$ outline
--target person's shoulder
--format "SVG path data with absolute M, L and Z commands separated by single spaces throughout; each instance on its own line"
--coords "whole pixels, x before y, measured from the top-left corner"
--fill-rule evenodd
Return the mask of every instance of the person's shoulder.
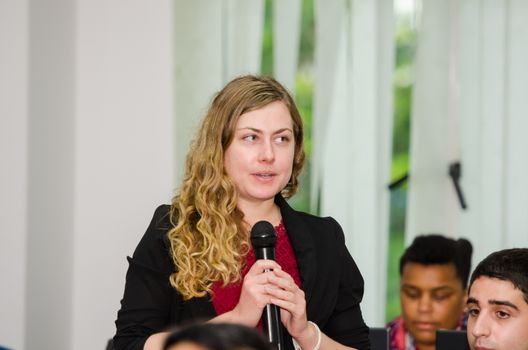
M 330 216 L 323 217 L 308 213 L 299 211 L 296 211 L 299 217 L 304 223 L 307 227 L 311 229 L 316 236 L 323 235 L 328 240 L 328 233 L 332 233 L 336 240 L 340 241 L 344 241 L 342 229 L 338 222 L 334 218 Z
M 136 248 L 133 254 L 133 259 L 135 262 L 144 266 L 148 266 L 152 269 L 160 270 L 167 266 L 167 257 L 170 257 L 169 253 L 170 249 L 170 244 L 167 238 L 167 233 L 173 226 L 171 222 L 171 206 L 164 204 L 157 207 L 147 229 Z
M 161 204 L 156 208 L 150 225 L 157 229 L 166 230 L 170 229 L 172 225 L 171 220 L 171 205 L 167 204 Z
M 312 224 L 327 225 L 334 225 L 338 224 L 337 222 L 333 217 L 329 216 L 324 217 L 315 215 L 310 213 L 300 211 L 296 211 L 296 212 L 300 217 L 302 220 Z
M 139 247 L 147 247 L 151 248 L 160 244 L 165 247 L 166 243 L 166 237 L 167 233 L 173 226 L 171 218 L 171 205 L 163 204 L 158 206 L 155 210 L 149 225 L 145 233 L 140 242 Z

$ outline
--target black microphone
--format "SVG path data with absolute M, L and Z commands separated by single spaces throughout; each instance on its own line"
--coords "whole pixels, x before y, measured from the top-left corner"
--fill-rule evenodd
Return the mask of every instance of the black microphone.
M 259 221 L 251 228 L 251 243 L 254 249 L 256 258 L 257 259 L 275 260 L 275 250 L 277 237 L 273 225 L 266 221 Z M 279 314 L 279 309 L 276 305 L 268 304 L 265 308 L 262 318 L 264 331 L 268 338 L 269 342 L 273 344 L 277 350 L 282 350 L 283 348 L 281 342 L 282 337 L 281 330 L 281 326 Z

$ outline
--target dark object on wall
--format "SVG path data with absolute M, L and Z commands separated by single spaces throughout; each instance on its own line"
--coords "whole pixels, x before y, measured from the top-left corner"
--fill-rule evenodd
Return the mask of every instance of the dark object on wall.
M 462 166 L 461 164 L 458 160 L 457 162 L 451 163 L 449 166 L 449 170 L 448 172 L 453 182 L 461 208 L 465 210 L 467 209 L 467 205 L 460 185 L 459 181 L 462 174 Z

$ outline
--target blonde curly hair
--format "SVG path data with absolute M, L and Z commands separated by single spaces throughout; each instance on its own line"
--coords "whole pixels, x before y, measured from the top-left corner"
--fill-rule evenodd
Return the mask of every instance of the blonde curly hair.
M 292 120 L 295 145 L 293 166 L 290 180 L 281 193 L 285 198 L 291 197 L 296 191 L 305 156 L 303 148 L 303 130 L 302 119 L 292 98 L 286 89 L 273 78 L 248 75 L 237 78 L 228 83 L 214 98 L 203 120 L 187 155 L 185 176 L 179 192 L 173 199 L 171 209 L 171 220 L 173 227 L 168 233 L 171 250 L 171 256 L 177 271 L 170 276 L 170 283 L 186 300 L 207 295 L 211 290 L 213 282 L 222 281 L 224 285 L 240 281 L 244 258 L 249 250 L 248 233 L 243 214 L 237 207 L 238 196 L 235 185 L 226 173 L 224 166 L 224 153 L 231 143 L 238 119 L 244 113 L 261 108 L 275 101 L 282 101 L 289 110 Z

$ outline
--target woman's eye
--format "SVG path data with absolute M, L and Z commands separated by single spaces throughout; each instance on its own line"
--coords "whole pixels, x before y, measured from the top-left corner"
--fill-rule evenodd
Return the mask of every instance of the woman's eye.
M 252 134 L 251 135 L 247 135 L 243 137 L 243 140 L 248 141 L 255 141 L 257 137 L 256 135 Z
M 289 137 L 287 136 L 278 136 L 276 139 L 277 142 L 279 143 L 283 143 L 289 141 Z

